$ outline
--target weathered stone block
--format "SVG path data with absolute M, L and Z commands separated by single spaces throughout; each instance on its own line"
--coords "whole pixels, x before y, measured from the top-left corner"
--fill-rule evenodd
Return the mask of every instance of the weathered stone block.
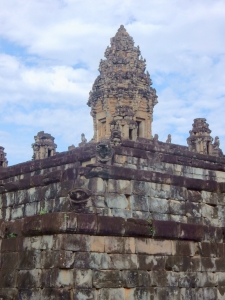
M 171 190 L 170 185 L 161 184 L 157 183 L 151 183 L 151 192 L 150 194 L 151 198 L 155 198 L 168 199 L 171 197 Z
M 218 218 L 218 209 L 217 207 L 213 207 L 210 205 L 206 205 L 208 204 L 203 203 L 201 208 L 202 214 L 202 216 L 209 219 L 209 220 Z
M 53 267 L 58 267 L 59 257 L 60 251 L 46 250 L 42 251 L 41 252 L 41 268 L 46 269 L 55 268 Z
M 144 220 L 140 219 L 128 219 L 125 223 L 125 231 L 124 235 L 133 236 L 133 237 L 138 236 L 146 236 L 151 237 L 153 232 L 152 229 L 152 223 L 149 221 Z
M 208 300 L 216 300 L 217 294 L 216 288 L 205 287 L 207 288 L 202 288 L 196 289 L 196 299 L 203 300 L 207 299 Z
M 57 267 L 63 269 L 68 269 L 73 267 L 75 257 L 75 253 L 74 253 L 71 251 L 60 251 L 59 253 Z
M 185 187 L 179 186 L 171 186 L 171 199 L 182 201 L 185 201 L 186 200 L 188 196 L 187 195 L 187 189 Z
M 210 271 L 215 270 L 218 272 L 225 272 L 225 262 L 224 258 L 216 258 L 215 260 L 215 264 L 216 268 L 214 266 L 213 262 L 214 262 L 214 259 L 212 263 L 211 259 L 210 261 L 211 262 L 210 266 L 210 268 L 211 266 Z
M 154 237 L 157 238 L 175 239 L 178 238 L 178 226 L 176 222 L 168 221 L 166 221 L 152 220 L 152 223 L 153 229 L 152 229 Z M 165 201 L 167 201 L 166 199 Z
M 22 234 L 22 230 L 24 222 L 24 220 L 22 219 L 18 219 L 16 220 L 12 220 L 9 222 L 4 222 L 5 226 L 1 226 L 0 224 L 0 231 L 2 230 L 4 231 L 5 229 L 4 235 L 1 237 L 10 237 L 10 233 L 11 234 L 18 236 L 21 236 Z
M 25 209 L 24 214 L 26 217 L 37 215 L 37 213 L 39 209 L 40 204 L 38 202 L 34 202 L 32 203 L 28 203 L 25 205 Z
M 1 298 L 5 300 L 11 300 L 16 299 L 18 292 L 19 291 L 15 288 L 11 287 L 7 288 L 0 288 L 0 298 Z
M 118 270 L 127 269 L 136 269 L 138 268 L 137 255 L 135 254 L 110 254 L 109 256 L 109 260 L 108 265 L 109 263 L 109 269 L 120 269 Z
M 180 291 L 181 300 L 197 300 L 196 297 L 196 292 L 194 288 L 181 288 Z
M 149 183 L 144 181 L 134 181 L 132 182 L 133 184 L 133 194 L 145 196 L 150 196 L 150 187 L 151 187 Z
M 112 216 L 119 217 L 121 217 L 125 219 L 131 218 L 132 216 L 132 211 L 125 209 L 120 209 L 114 208 L 111 210 Z
M 27 289 L 35 288 L 37 287 L 41 287 L 41 270 L 39 269 L 36 269 L 32 270 L 22 270 L 18 271 L 18 288 Z
M 142 255 L 144 254 L 137 256 L 139 269 L 142 270 L 146 270 L 150 271 L 153 270 L 160 271 L 165 270 L 165 258 L 166 257 L 162 256 Z
M 71 300 L 72 294 L 71 290 L 55 288 L 45 288 L 41 290 L 38 291 L 42 294 L 38 296 L 42 298 L 37 298 L 40 300 L 40 299 L 45 300 L 57 300 L 55 299 Z M 34 298 L 29 298 L 32 299 Z
M 48 287 L 58 288 L 69 287 L 71 288 L 73 285 L 74 280 L 73 279 L 73 270 L 57 269 L 48 269 L 42 271 L 41 282 L 41 286 L 45 288 L 45 287 L 49 288 Z
M 151 216 L 153 220 L 168 221 L 170 220 L 170 215 L 168 214 L 159 213 L 155 212 L 153 212 L 152 211 Z
M 157 295 L 156 290 L 155 288 L 149 288 L 145 287 L 145 288 L 138 287 L 134 289 L 131 289 L 131 292 L 128 294 L 130 294 L 128 298 L 124 298 L 127 300 L 132 300 L 141 299 L 143 300 L 156 299 Z M 125 292 L 126 294 L 126 291 Z
M 191 272 L 192 270 L 191 261 L 190 257 L 180 256 L 169 256 L 167 257 L 166 258 L 165 265 L 165 269 L 169 271 L 180 272 Z
M 95 234 L 97 231 L 97 216 L 93 214 L 78 214 L 77 217 L 77 232 L 83 234 L 87 233 L 90 234 Z
M 155 298 L 161 300 L 167 299 L 165 300 L 180 300 L 180 289 L 177 287 L 164 287 L 160 288 L 157 288 L 157 297 L 159 298 Z
M 83 235 L 77 234 L 76 235 L 70 234 L 64 234 L 62 235 L 58 235 L 57 237 L 58 241 L 59 242 L 54 245 L 55 250 L 59 250 L 59 249 L 71 251 L 90 251 L 90 236 Z
M 179 215 L 185 215 L 186 211 L 185 206 L 185 202 L 181 201 L 171 200 L 168 201 L 169 205 L 169 212 L 170 214 Z
M 6 200 L 6 204 L 7 208 L 8 206 L 12 206 L 16 205 L 15 200 L 15 193 L 13 192 L 9 192 L 5 194 Z M 3 203 L 4 205 L 4 202 Z
M 42 192 L 41 187 L 33 187 L 27 190 L 27 199 L 29 203 L 34 202 L 40 201 L 40 200 L 42 197 Z
M 19 261 L 19 253 L 15 252 L 11 252 L 7 253 L 2 253 L 0 258 L 1 260 L 1 261 L 0 265 L 2 270 L 5 269 L 11 269 L 9 270 L 17 269 Z
M 215 272 L 217 270 L 218 272 L 219 268 L 217 266 L 218 262 L 217 259 L 205 257 L 202 257 L 201 259 L 202 271 L 205 272 Z M 223 268 L 224 263 L 223 265 L 222 263 L 221 268 Z
M 66 232 L 67 222 L 66 214 L 61 213 L 57 213 L 51 214 L 51 213 L 49 214 L 43 214 L 42 217 L 42 230 L 44 234 L 52 234 L 62 232 Z
M 135 287 L 139 286 L 139 275 L 137 270 L 126 270 L 128 271 L 123 271 L 122 273 L 123 277 L 124 287 L 129 288 Z
M 163 213 L 161 214 L 166 213 L 164 214 L 169 213 L 169 204 L 168 200 L 156 198 L 149 198 L 149 210 L 152 212 L 161 213 Z
M 92 197 L 93 204 L 95 207 L 102 208 L 106 207 L 105 200 L 105 198 L 106 197 L 97 195 Z
M 134 238 L 129 237 L 105 237 L 105 252 L 108 253 L 121 253 L 119 254 L 128 253 L 135 253 L 135 242 Z
M 199 251 L 201 255 L 201 256 L 206 257 L 216 257 L 217 255 L 217 250 L 218 244 L 214 243 L 206 242 L 203 242 L 199 243 Z
M 122 218 L 118 217 L 114 217 L 98 216 L 98 225 L 97 234 L 100 235 L 122 235 L 124 232 L 125 231 L 124 226 L 125 220 Z
M 71 299 L 76 300 L 96 300 L 97 298 L 96 291 L 93 289 L 74 289 L 73 292 L 73 298 Z
M 185 204 L 186 216 L 189 217 L 194 218 L 198 219 L 196 218 L 201 218 L 202 214 L 202 209 L 201 211 L 202 205 L 200 203 L 190 202 L 186 202 Z
M 177 240 L 179 241 L 173 241 L 172 243 L 173 251 L 173 255 L 182 256 L 194 256 L 195 254 L 195 243 L 191 241 L 181 241 Z
M 203 226 L 199 225 L 191 224 L 181 224 L 183 223 L 179 224 L 179 237 L 182 239 L 197 241 L 201 241 L 203 239 L 204 235 L 204 231 Z
M 137 219 L 142 219 L 147 220 L 152 219 L 152 214 L 150 212 L 146 211 L 132 211 L 132 218 Z
M 123 286 L 123 279 L 122 272 L 121 272 L 117 270 L 107 270 L 103 271 L 99 270 L 95 270 L 94 272 L 93 270 L 93 286 L 96 288 L 108 288 L 106 289 L 114 288 L 118 288 Z M 98 298 L 100 299 L 98 300 L 103 299 L 105 298 Z M 105 299 L 109 299 L 111 299 L 106 297 Z
M 180 272 L 179 275 L 179 279 L 178 286 L 182 288 L 189 288 L 187 289 L 195 288 L 197 286 L 198 274 L 199 273 L 193 272 L 189 272 L 183 273 L 185 272 Z M 183 290 L 183 293 L 185 296 L 186 292 L 185 294 Z M 201 273 L 198 275 L 200 275 Z
M 213 287 L 218 285 L 217 275 L 213 273 L 209 272 L 202 272 L 200 276 L 197 277 L 196 282 L 196 286 L 199 287 Z
M 225 286 L 219 286 L 217 289 L 217 298 L 215 299 L 219 300 L 223 300 L 225 296 Z
M 125 196 L 124 195 L 120 195 L 115 193 L 107 193 L 105 197 L 105 201 L 108 207 L 110 208 L 114 208 L 123 209 L 127 208 L 128 204 L 128 202 Z
M 104 288 L 102 289 L 101 289 L 99 294 L 97 300 L 105 299 L 110 300 L 124 300 L 124 291 L 121 287 L 121 289 L 117 288 L 118 289 L 108 288 L 109 289 Z
M 151 285 L 154 286 L 161 287 L 161 286 L 165 287 L 166 286 L 170 287 L 175 286 L 173 287 L 178 286 L 179 274 L 175 272 L 157 271 L 151 271 L 149 275 L 150 275 L 151 281 Z
M 203 190 L 201 193 L 200 191 L 196 191 L 188 190 L 187 193 L 187 198 L 189 202 L 202 202 L 203 198 Z
M 132 193 L 132 182 L 128 180 L 117 180 L 109 179 L 108 182 L 108 191 L 109 193 L 113 193 L 118 192 L 116 193 L 127 195 L 131 195 Z
M 136 238 L 135 241 L 136 249 L 136 253 L 150 254 L 159 255 L 157 254 L 164 255 L 171 255 L 172 253 L 172 241 L 168 240 L 156 240 L 140 238 Z
M 104 252 L 105 246 L 105 237 L 101 236 L 91 236 L 90 238 L 90 242 L 91 252 L 100 252 L 98 253 Z
M 131 196 L 130 197 L 130 205 L 132 210 L 141 211 L 149 211 L 149 200 L 147 196 L 139 195 L 133 195 Z
M 24 270 L 39 269 L 41 266 L 41 251 L 39 250 L 27 250 L 18 253 L 18 269 L 20 270 Z
M 105 253 L 98 253 L 90 252 L 92 253 L 84 252 L 78 252 L 77 254 L 76 252 L 74 264 L 75 268 L 82 269 L 107 269 L 108 267 L 109 256 Z
M 105 181 L 101 178 L 90 178 L 89 185 L 90 186 L 88 186 L 90 190 L 94 193 L 99 194 L 104 194 L 106 191 L 106 185 Z
M 22 251 L 23 249 L 23 238 L 21 237 L 10 237 L 6 239 L 3 239 L 1 245 L 0 243 L 1 248 L 1 252 L 13 252 Z
M 39 289 L 34 289 L 36 288 L 31 289 L 27 288 L 29 289 L 19 289 L 18 294 L 18 299 L 28 300 L 32 299 L 33 300 L 39 300 L 41 296 L 41 290 Z
M 218 282 L 218 286 L 220 286 L 225 287 L 225 273 L 223 272 L 217 272 L 216 275 L 217 273 Z
M 92 288 L 92 272 L 94 272 L 90 269 L 76 269 L 78 270 L 74 270 L 74 283 L 75 287 L 80 288 L 86 289 L 87 288 Z

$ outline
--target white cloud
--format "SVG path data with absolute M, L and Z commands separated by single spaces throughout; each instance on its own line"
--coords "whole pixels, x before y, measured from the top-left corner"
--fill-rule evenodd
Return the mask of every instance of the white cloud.
M 37 131 L 44 130 L 56 137 L 56 142 L 62 151 L 70 144 L 79 142 L 81 132 L 85 131 L 88 138 L 92 138 L 92 123 L 89 113 L 90 109 L 86 105 L 90 89 L 97 75 L 99 60 L 104 57 L 104 51 L 121 23 L 125 25 L 127 30 L 141 50 L 143 56 L 147 61 L 147 68 L 153 78 L 153 85 L 158 89 L 159 101 L 154 112 L 153 133 L 159 133 L 160 140 L 165 140 L 168 133 L 172 133 L 173 142 L 186 144 L 186 139 L 195 117 L 206 117 L 214 136 L 219 135 L 225 153 L 225 134 L 223 129 L 225 125 L 224 111 L 225 95 L 225 2 L 221 0 L 160 0 L 140 1 L 128 0 L 122 1 L 86 0 L 82 1 L 72 0 L 60 0 L 20 1 L 12 0 L 1 4 L 0 17 L 0 36 L 9 44 L 0 46 L 0 122 L 1 130 L 6 134 L 0 134 L 0 144 L 4 146 L 9 156 L 9 162 L 13 163 L 29 159 L 31 151 L 30 146 Z M 23 138 L 17 138 L 22 133 Z

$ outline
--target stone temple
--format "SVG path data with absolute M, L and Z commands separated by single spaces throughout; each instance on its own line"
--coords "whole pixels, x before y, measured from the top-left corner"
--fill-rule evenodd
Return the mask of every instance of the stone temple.
M 153 108 L 157 103 L 157 96 L 149 74 L 145 69 L 146 64 L 134 42 L 122 25 L 105 51 L 105 59 L 100 61 L 99 74 L 93 85 L 88 101 L 93 119 L 94 134 L 91 141 L 87 141 L 83 133 L 78 147 L 70 146 L 66 152 L 57 153 L 53 136 L 43 131 L 38 132 L 32 145 L 34 154 L 31 161 L 8 167 L 4 148 L 0 146 L 0 248 L 0 299 L 57 299 L 80 300 L 203 300 L 225 299 L 225 157 L 221 151 L 219 137 L 212 138 L 210 129 L 204 118 L 195 118 L 187 140 L 187 146 L 173 144 L 170 133 L 166 142 L 159 141 L 157 133 L 152 137 Z

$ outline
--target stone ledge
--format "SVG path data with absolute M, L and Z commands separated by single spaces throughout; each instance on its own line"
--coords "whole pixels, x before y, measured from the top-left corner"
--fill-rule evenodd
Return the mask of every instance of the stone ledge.
M 137 170 L 129 168 L 114 166 L 110 166 L 93 164 L 86 167 L 81 167 L 78 169 L 78 173 L 85 176 L 87 178 L 99 177 L 103 179 L 108 179 L 135 180 L 140 181 L 138 180 L 144 181 L 164 184 L 177 186 L 182 187 L 186 187 L 187 189 L 201 191 L 220 192 L 225 191 L 225 183 L 219 183 L 215 181 L 211 180 L 205 180 L 189 178 L 182 176 L 171 175 L 153 171 Z
M 126 220 L 120 217 L 98 216 L 99 215 L 90 214 L 64 213 L 60 212 L 34 216 L 12 221 L 0 221 L 0 238 L 27 236 L 37 236 L 45 234 L 73 233 L 80 234 L 85 234 L 101 236 L 116 236 L 139 237 L 152 237 L 156 239 L 180 240 L 220 242 L 224 239 L 225 228 L 222 228 L 192 224 L 181 223 L 170 221 L 148 221 L 140 219 L 128 219 Z
M 99 177 L 103 179 L 114 179 L 133 180 L 150 182 L 185 187 L 190 190 L 204 191 L 215 192 L 225 192 L 225 183 L 219 183 L 215 181 L 211 180 L 206 180 L 189 178 L 182 176 L 171 175 L 158 172 L 141 170 L 137 170 L 129 168 L 114 166 L 110 166 L 99 164 L 93 164 L 86 167 L 75 167 L 64 170 L 66 171 L 59 170 L 48 172 L 42 175 L 36 175 L 15 181 L 6 183 L 0 186 L 0 193 L 3 193 L 15 191 L 23 189 L 28 189 L 34 187 L 42 186 L 58 182 L 63 182 L 76 179 L 77 175 L 82 175 L 88 178 Z
M 159 142 L 159 146 L 155 146 L 151 144 L 151 140 L 148 140 L 148 143 L 129 141 L 131 140 L 123 140 L 122 147 L 114 147 L 115 154 L 130 155 L 140 158 L 147 158 L 147 151 L 153 153 L 162 153 L 163 157 L 162 162 L 173 163 L 180 165 L 190 165 L 190 159 L 191 161 L 191 166 L 206 169 L 224 171 L 225 169 L 225 157 L 217 157 L 195 153 L 188 151 L 186 147 L 178 145 Z M 63 165 L 71 163 L 86 161 L 90 160 L 91 158 L 95 156 L 95 143 L 89 144 L 85 147 L 76 148 L 73 150 L 59 153 L 54 156 L 44 159 L 33 161 L 29 161 L 0 170 L 0 180 L 7 179 L 7 178 L 39 170 Z

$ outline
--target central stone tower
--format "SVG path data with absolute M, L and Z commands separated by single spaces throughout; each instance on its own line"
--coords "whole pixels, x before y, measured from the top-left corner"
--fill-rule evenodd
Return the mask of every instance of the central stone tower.
M 157 101 L 156 91 L 151 87 L 152 83 L 149 73 L 145 72 L 146 66 L 146 62 L 140 54 L 139 46 L 135 47 L 133 39 L 126 31 L 122 24 L 115 36 L 111 40 L 111 47 L 107 47 L 105 54 L 106 59 L 100 61 L 99 69 L 100 73 L 93 85 L 89 98 L 88 104 L 91 108 L 91 114 L 93 118 L 94 128 L 94 134 L 93 141 L 98 142 L 103 139 L 108 139 L 111 135 L 113 130 L 120 131 L 122 138 L 127 139 L 135 140 L 139 137 L 152 139 L 152 132 L 151 127 L 152 121 L 153 109 Z

